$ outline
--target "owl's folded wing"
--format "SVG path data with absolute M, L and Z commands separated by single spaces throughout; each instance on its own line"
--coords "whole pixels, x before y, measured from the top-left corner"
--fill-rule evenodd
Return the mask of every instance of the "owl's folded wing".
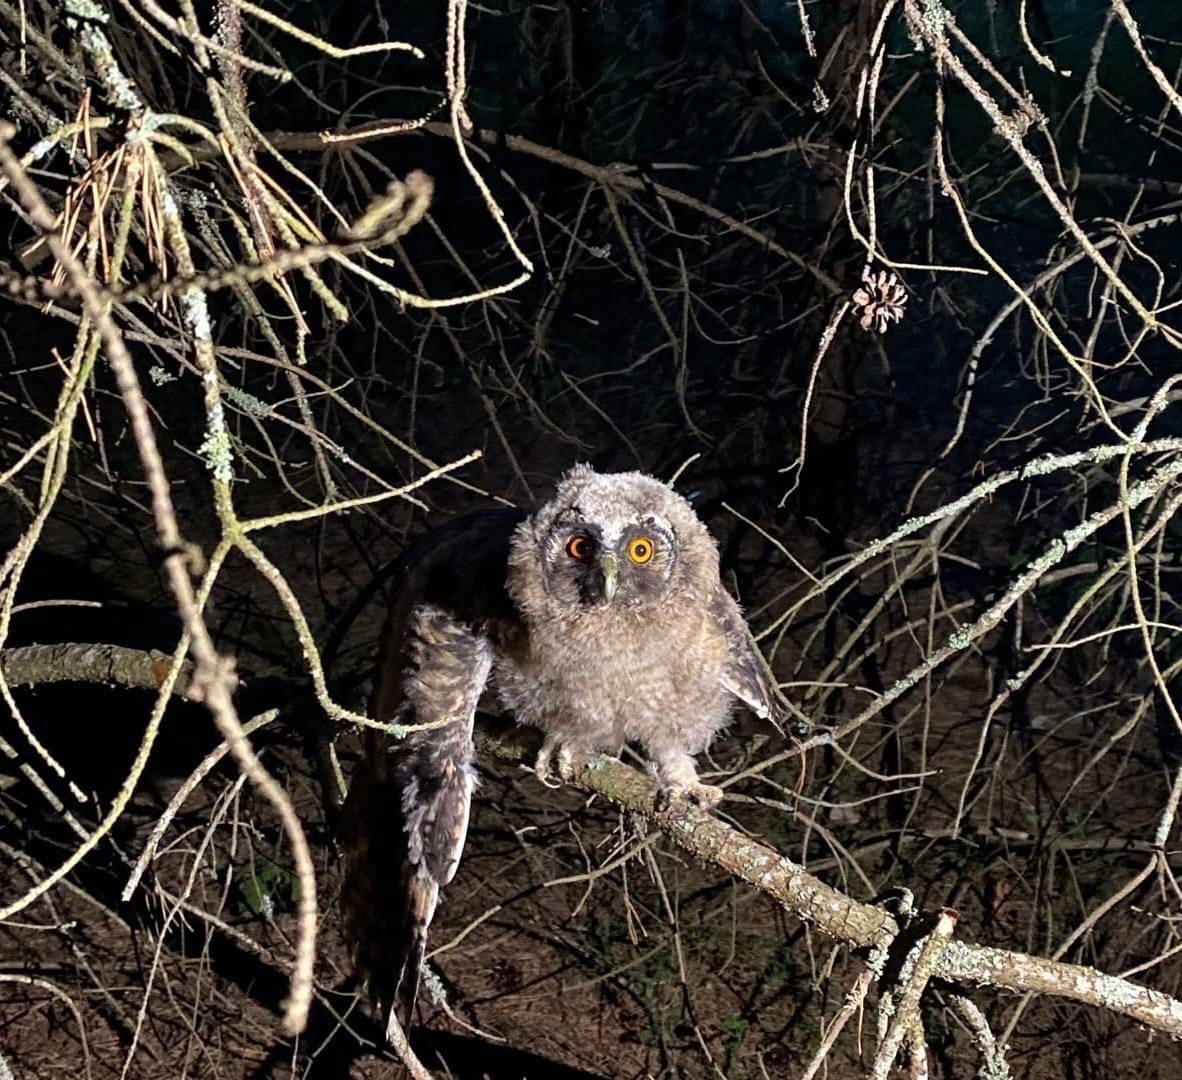
M 391 1008 L 409 1022 L 417 992 L 428 930 L 439 899 L 439 890 L 454 877 L 464 845 L 475 778 L 472 738 L 474 712 L 489 675 L 493 652 L 489 630 L 514 618 L 504 585 L 509 541 L 523 514 L 513 510 L 478 511 L 424 535 L 404 552 L 398 591 L 390 607 L 378 668 L 372 715 L 382 723 L 421 728 L 399 739 L 372 730 L 367 735 L 367 751 L 354 776 L 342 814 L 342 848 L 346 860 L 341 903 L 357 973 L 384 1019 Z
M 354 945 L 355 968 L 384 1018 L 392 1008 L 406 1024 L 413 1011 L 429 929 L 441 890 L 454 877 L 465 842 L 474 779 L 472 731 L 475 709 L 492 665 L 492 646 L 485 637 L 443 610 L 424 603 L 410 610 L 401 660 L 405 667 L 390 675 L 398 680 L 398 705 L 392 714 L 379 714 L 379 719 L 421 728 L 400 739 L 375 740 L 352 785 L 344 808 L 346 868 L 342 899 L 347 931 Z
M 721 675 L 722 686 L 741 701 L 759 718 L 769 720 L 782 734 L 788 710 L 780 697 L 772 674 L 750 631 L 738 605 L 720 584 L 712 600 L 712 611 L 725 632 L 730 655 Z

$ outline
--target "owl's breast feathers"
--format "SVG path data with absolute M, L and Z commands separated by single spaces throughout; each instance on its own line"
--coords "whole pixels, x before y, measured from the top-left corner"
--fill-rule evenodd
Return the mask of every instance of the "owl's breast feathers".
M 654 738 L 674 736 L 694 753 L 703 748 L 730 717 L 733 700 L 725 682 L 731 658 L 729 636 L 707 607 L 674 602 L 641 612 L 607 608 L 532 619 L 512 648 L 498 649 L 492 679 L 505 708 L 515 714 L 518 722 L 556 732 L 589 750 L 617 751 L 625 741 L 647 746 Z

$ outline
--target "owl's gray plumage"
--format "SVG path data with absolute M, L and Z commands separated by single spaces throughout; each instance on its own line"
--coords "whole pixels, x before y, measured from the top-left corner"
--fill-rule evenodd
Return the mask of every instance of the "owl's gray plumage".
M 359 973 L 381 1010 L 392 1008 L 409 1018 L 437 893 L 454 875 L 465 837 L 474 779 L 471 732 L 476 705 L 487 688 L 521 722 L 546 733 L 537 771 L 543 776 L 556 755 L 561 770 L 571 752 L 616 752 L 627 742 L 644 749 L 659 787 L 666 795 L 714 803 L 721 793 L 700 783 L 693 760 L 727 722 L 736 698 L 773 722 L 782 714 L 772 683 L 736 603 L 720 584 L 717 547 L 691 506 L 662 482 L 639 473 L 601 474 L 581 465 L 566 473 L 551 500 L 529 518 L 515 511 L 485 511 L 456 521 L 413 544 L 405 559 L 405 582 L 388 618 L 374 708 L 376 720 L 407 725 L 437 724 L 398 741 L 372 734 L 345 806 L 346 875 L 342 903 Z

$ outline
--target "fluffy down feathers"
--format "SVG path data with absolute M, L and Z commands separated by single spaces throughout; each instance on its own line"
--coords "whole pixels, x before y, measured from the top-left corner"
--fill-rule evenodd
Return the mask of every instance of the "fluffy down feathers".
M 388 617 L 374 706 L 375 718 L 404 725 L 436 725 L 396 741 L 374 733 L 351 787 L 344 814 L 345 881 L 342 904 L 359 974 L 382 1013 L 392 1007 L 409 1022 L 428 930 L 440 890 L 454 875 L 464 841 L 474 780 L 471 736 L 474 713 L 486 686 L 517 720 L 546 732 L 538 772 L 566 750 L 616 752 L 625 743 L 637 743 L 648 755 L 656 782 L 668 795 L 713 803 L 721 793 L 698 782 L 694 760 L 727 722 L 736 698 L 773 723 L 782 713 L 772 682 L 735 603 L 720 583 L 716 545 L 688 502 L 658 480 L 640 473 L 601 474 L 579 465 L 564 476 L 551 500 L 528 518 L 514 511 L 485 511 L 451 523 L 419 540 L 407 553 L 403 585 Z

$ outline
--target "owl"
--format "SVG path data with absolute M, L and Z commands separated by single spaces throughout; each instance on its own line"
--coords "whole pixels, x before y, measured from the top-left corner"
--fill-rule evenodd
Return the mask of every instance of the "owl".
M 341 902 L 358 974 L 379 1012 L 409 1020 L 416 997 L 427 933 L 442 887 L 454 877 L 464 842 L 475 781 L 473 734 L 474 712 L 488 700 L 545 735 L 534 770 L 541 779 L 569 774 L 574 757 L 636 745 L 644 751 L 660 798 L 713 806 L 722 792 L 699 781 L 694 759 L 727 723 L 736 700 L 776 724 L 783 714 L 774 683 L 737 606 L 720 581 L 717 546 L 690 504 L 659 480 L 637 472 L 603 474 L 580 464 L 564 475 L 551 500 L 530 516 L 511 510 L 479 511 L 425 535 L 404 553 L 403 584 L 388 613 L 373 705 L 376 720 L 420 728 L 400 740 L 372 731 L 343 809 L 344 882 Z

